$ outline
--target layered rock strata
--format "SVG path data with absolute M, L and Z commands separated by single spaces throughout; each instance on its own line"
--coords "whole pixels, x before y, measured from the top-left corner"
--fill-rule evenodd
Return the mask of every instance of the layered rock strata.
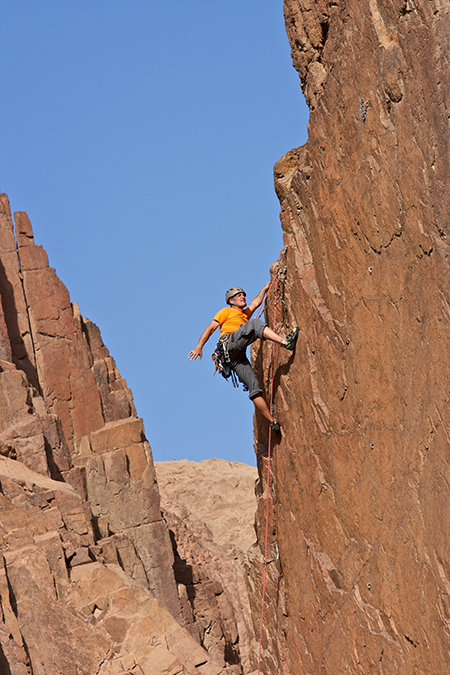
M 178 594 L 172 544 L 166 522 L 162 518 L 152 456 L 141 419 L 136 416 L 132 396 L 93 323 L 84 318 L 49 264 L 44 249 L 34 243 L 32 228 L 25 213 L 15 213 L 15 235 L 7 197 L 0 196 L 0 672 L 11 675 L 117 675 L 239 674 L 240 664 L 217 663 L 185 626 L 187 619 Z
M 311 113 L 308 143 L 287 153 L 275 166 L 275 187 L 280 200 L 284 241 L 288 245 L 285 299 L 291 324 L 302 329 L 294 358 L 278 352 L 273 374 L 270 370 L 270 356 L 264 344 L 256 357 L 268 389 L 272 373 L 275 385 L 275 408 L 283 429 L 280 441 L 274 445 L 270 490 L 269 552 L 278 547 L 281 559 L 269 567 L 262 672 L 294 674 L 384 673 L 404 675 L 447 672 L 450 647 L 449 450 L 450 312 L 449 181 L 450 1 L 444 0 L 285 0 L 285 19 L 293 57 Z M 260 548 L 264 545 L 267 458 L 259 457 L 261 490 L 257 520 Z M 251 579 L 260 593 L 260 557 L 255 556 Z M 267 435 L 257 419 L 256 434 L 260 447 L 267 446 Z M 260 603 L 254 602 L 255 622 L 260 618 Z

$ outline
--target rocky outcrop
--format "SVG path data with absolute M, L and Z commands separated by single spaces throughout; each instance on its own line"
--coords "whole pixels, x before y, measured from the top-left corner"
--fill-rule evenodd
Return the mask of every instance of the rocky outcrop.
M 450 414 L 448 388 L 450 379 L 449 180 L 450 3 L 446 0 L 310 0 L 285 0 L 286 25 L 294 59 L 311 112 L 307 144 L 288 153 L 275 165 L 275 183 L 280 202 L 284 241 L 288 245 L 285 299 L 291 323 L 302 329 L 294 358 L 278 353 L 274 373 L 276 411 L 283 429 L 281 441 L 274 445 L 270 491 L 269 555 L 278 546 L 281 559 L 268 567 L 262 672 L 299 674 L 308 673 L 446 673 L 450 646 L 449 479 L 448 471 Z M 267 458 L 258 459 L 261 485 L 257 523 L 261 551 L 264 545 Z M 269 387 L 270 357 L 264 345 L 256 357 Z M 261 556 L 255 554 L 250 576 L 260 593 Z M 267 446 L 267 436 L 257 420 L 257 443 Z M 254 600 L 255 621 L 259 621 L 260 605 Z
M 256 506 L 254 490 L 257 473 L 255 468 L 244 464 L 217 459 L 211 459 L 199 463 L 186 460 L 154 463 L 161 492 L 161 506 L 171 532 L 175 561 L 174 569 L 183 609 L 183 623 L 189 631 L 205 648 L 213 661 L 221 667 L 228 666 L 231 672 L 253 673 L 256 647 L 246 583 L 245 561 L 247 550 L 255 545 L 254 517 Z
M 124 672 L 156 675 L 160 673 L 204 672 L 217 674 L 220 670 L 207 666 L 207 654 L 176 621 L 166 607 L 139 578 L 135 579 L 127 571 L 121 556 L 124 546 L 116 545 L 114 539 L 96 541 L 89 507 L 72 486 L 31 471 L 20 462 L 0 457 L 2 563 L 0 587 L 2 614 L 0 664 L 3 660 L 5 673 L 20 674 L 44 673 L 113 675 Z M 128 542 L 128 550 L 134 549 L 131 536 Z M 143 567 L 134 551 L 135 564 Z
M 152 457 L 141 418 L 136 417 L 132 396 L 101 339 L 97 326 L 84 318 L 49 264 L 44 250 L 34 242 L 31 226 L 26 213 L 15 213 L 15 235 L 6 195 L 0 196 L 0 672 L 11 675 L 124 675 L 177 675 L 183 673 L 207 675 L 242 673 L 239 662 L 230 669 L 226 660 L 219 663 L 185 625 L 185 595 L 179 596 L 174 571 L 174 555 L 167 524 L 162 517 Z

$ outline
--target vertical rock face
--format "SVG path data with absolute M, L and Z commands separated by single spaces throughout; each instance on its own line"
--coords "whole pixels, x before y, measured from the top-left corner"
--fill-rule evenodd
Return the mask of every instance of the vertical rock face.
M 450 492 L 449 488 L 450 424 L 449 390 L 450 374 L 450 199 L 449 180 L 450 4 L 449 0 L 285 0 L 285 19 L 293 57 L 311 113 L 308 143 L 284 156 L 275 166 L 275 184 L 280 203 L 288 266 L 285 299 L 291 322 L 302 329 L 294 359 L 279 355 L 275 365 L 275 408 L 283 428 L 282 440 L 274 446 L 270 493 L 269 552 L 277 542 L 281 560 L 269 567 L 262 673 L 447 673 L 450 644 Z M 267 459 L 259 458 L 262 492 L 258 514 L 259 541 L 263 545 Z M 270 363 L 264 347 L 257 356 L 268 383 Z M 252 572 L 256 585 L 261 581 L 257 560 Z M 268 439 L 257 429 L 257 441 L 264 446 Z
M 188 631 L 173 570 L 174 556 L 168 528 L 162 517 L 152 457 L 141 420 L 136 415 L 131 394 L 102 341 L 98 327 L 81 316 L 77 304 L 72 304 L 67 290 L 49 266 L 45 251 L 34 243 L 32 228 L 25 213 L 15 213 L 15 235 L 6 195 L 0 197 L 0 672 L 12 675 L 120 675 L 241 674 L 241 665 L 218 664 Z

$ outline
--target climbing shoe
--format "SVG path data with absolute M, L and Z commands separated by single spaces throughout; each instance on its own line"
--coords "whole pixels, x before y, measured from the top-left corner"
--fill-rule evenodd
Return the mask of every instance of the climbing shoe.
M 288 343 L 285 347 L 285 348 L 292 352 L 295 348 L 296 342 L 298 338 L 299 333 L 299 329 L 300 328 L 296 327 L 284 338 L 286 339 Z
M 272 432 L 276 433 L 280 433 L 280 425 L 278 421 L 279 420 L 276 420 L 270 424 L 270 429 L 271 427 Z

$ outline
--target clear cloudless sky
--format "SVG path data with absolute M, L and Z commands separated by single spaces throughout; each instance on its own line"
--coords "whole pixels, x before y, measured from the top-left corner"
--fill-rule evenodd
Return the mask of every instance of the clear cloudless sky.
M 243 392 L 212 373 L 213 337 L 205 348 L 203 360 L 191 363 L 186 356 L 216 312 L 224 305 L 224 291 L 235 284 L 245 288 L 251 300 L 268 280 L 268 271 L 283 245 L 278 202 L 273 188 L 272 165 L 289 150 L 306 142 L 308 112 L 290 56 L 290 50 L 284 27 L 282 0 L 31 0 L 0 0 L 0 190 L 8 194 L 13 211 L 27 211 L 33 225 L 36 242 L 46 248 L 50 262 L 85 316 L 99 325 L 104 341 L 133 392 L 138 414 L 143 417 L 155 460 L 223 458 L 255 465 L 252 434 L 253 406 Z

